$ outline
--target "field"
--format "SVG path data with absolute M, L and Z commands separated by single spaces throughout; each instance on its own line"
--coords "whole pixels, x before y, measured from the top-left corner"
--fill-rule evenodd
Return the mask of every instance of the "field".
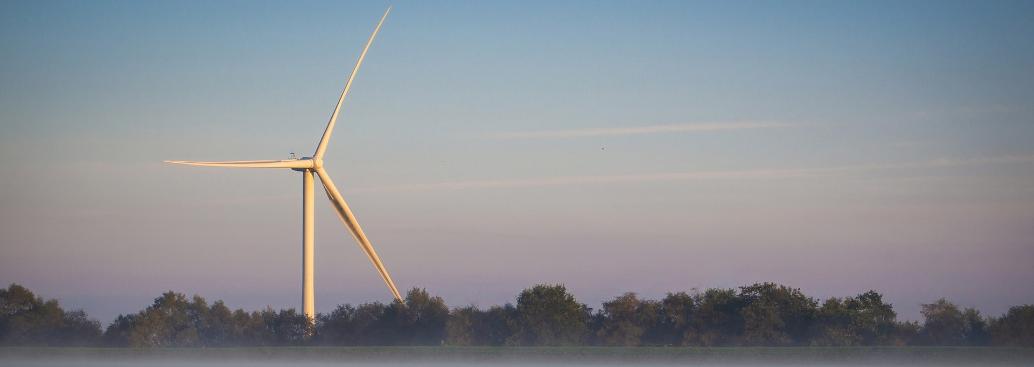
M 0 365 L 77 366 L 113 364 L 122 365 L 175 365 L 194 366 L 252 364 L 294 365 L 301 364 L 331 365 L 336 364 L 366 365 L 377 364 L 442 364 L 465 363 L 485 365 L 600 364 L 645 365 L 683 364 L 692 365 L 849 365 L 856 366 L 879 365 L 961 365 L 974 366 L 997 365 L 1034 365 L 1034 348 L 871 347 L 857 348 L 836 347 L 774 348 L 739 347 L 723 348 L 694 348 L 642 347 L 635 348 L 567 347 L 515 348 L 501 347 L 272 347 L 268 348 L 178 348 L 156 349 L 108 348 L 0 348 Z

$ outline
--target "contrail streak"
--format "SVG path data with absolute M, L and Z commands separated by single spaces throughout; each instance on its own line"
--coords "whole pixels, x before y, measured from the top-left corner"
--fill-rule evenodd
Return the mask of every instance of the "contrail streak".
M 879 170 L 917 168 L 933 168 L 1012 163 L 1034 163 L 1034 155 L 1010 155 L 1006 156 L 953 159 L 946 158 L 923 161 L 884 164 L 850 165 L 831 167 L 808 168 L 695 171 L 614 175 L 561 176 L 520 179 L 493 179 L 456 181 L 420 184 L 410 184 L 355 188 L 354 192 L 392 192 L 508 188 L 516 188 L 589 184 L 625 183 L 632 182 L 653 182 L 695 180 L 737 179 L 745 180 L 778 179 L 835 175 L 839 174 L 860 173 Z
M 577 129 L 510 132 L 491 133 L 484 136 L 496 139 L 556 139 L 601 136 L 635 135 L 686 132 L 699 132 L 786 127 L 797 126 L 793 124 L 755 121 L 756 122 L 720 122 L 698 123 L 660 125 L 631 127 L 589 128 Z

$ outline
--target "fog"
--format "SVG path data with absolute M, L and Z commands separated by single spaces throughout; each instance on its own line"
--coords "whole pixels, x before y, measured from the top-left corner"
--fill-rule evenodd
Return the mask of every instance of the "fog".
M 3 365 L 41 367 L 66 367 L 121 366 L 178 367 L 198 367 L 217 366 L 221 367 L 254 366 L 302 366 L 311 367 L 334 366 L 353 366 L 357 367 L 368 366 L 452 366 L 456 365 L 473 366 L 493 366 L 504 367 L 537 366 L 547 367 L 558 366 L 592 366 L 609 365 L 638 366 L 642 367 L 682 365 L 726 367 L 771 365 L 776 366 L 794 366 L 798 365 L 817 366 L 848 366 L 852 367 L 875 366 L 942 366 L 949 365 L 960 366 L 964 365 L 981 366 L 1015 366 L 1030 365 L 1018 362 L 994 364 L 974 363 L 938 363 L 934 362 L 918 363 L 903 361 L 889 361 L 866 363 L 855 363 L 847 364 L 810 361 L 797 363 L 787 362 L 766 363 L 760 360 L 752 362 L 719 362 L 697 363 L 688 362 L 682 363 L 636 363 L 630 364 L 613 361 L 609 362 L 603 361 L 591 363 L 576 363 L 555 361 L 551 362 L 424 362 L 413 361 L 401 362 L 325 362 L 305 361 L 301 362 L 275 361 L 244 361 L 240 360 L 210 361 L 137 360 L 131 361 L 93 360 L 81 361 L 42 359 L 30 360 L 6 360 L 0 361 Z
M 1028 348 L 893 347 L 881 348 L 629 348 L 455 348 L 451 347 L 345 348 L 313 348 L 108 349 L 104 348 L 0 348 L 0 366 L 62 367 L 125 366 L 171 367 L 244 366 L 448 366 L 452 365 L 507 367 L 530 366 L 663 366 L 680 365 L 732 367 L 737 366 L 1025 366 L 1034 362 L 1034 349 Z

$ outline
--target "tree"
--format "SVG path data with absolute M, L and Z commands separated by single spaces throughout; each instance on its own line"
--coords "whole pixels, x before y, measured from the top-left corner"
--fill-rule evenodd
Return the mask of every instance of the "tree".
M 942 298 L 932 304 L 923 304 L 921 313 L 925 319 L 919 334 L 920 342 L 927 345 L 954 346 L 965 345 L 972 332 L 964 314 L 956 305 Z
M 263 345 L 299 345 L 311 332 L 311 326 L 303 316 L 299 315 L 292 309 L 277 311 L 270 309 L 249 313 L 242 310 L 231 311 L 222 301 L 217 301 L 210 307 L 203 297 L 195 295 L 189 301 L 184 294 L 169 291 L 154 300 L 152 305 L 134 315 L 120 315 L 106 330 L 103 338 L 106 345 L 140 347 L 193 347 Z
M 135 319 L 136 315 L 120 315 L 107 327 L 103 335 L 103 341 L 104 345 L 112 347 L 125 347 L 129 346 L 129 338 L 136 320 Z
M 892 305 L 884 302 L 880 293 L 871 290 L 855 297 L 846 299 L 845 304 L 853 313 L 852 324 L 864 345 L 883 345 L 898 344 L 895 340 L 897 333 L 898 326 L 896 322 L 896 314 L 893 310 Z
M 1012 306 L 1006 314 L 999 318 L 992 320 L 989 329 L 991 342 L 995 345 L 1001 346 L 1034 347 L 1034 305 Z
M 449 320 L 449 311 L 441 297 L 431 296 L 425 289 L 413 288 L 408 293 L 404 302 L 394 302 L 388 305 L 377 302 L 363 304 L 356 307 L 349 305 L 339 305 L 331 314 L 317 316 L 316 325 L 317 342 L 326 345 L 441 345 L 446 338 L 446 324 Z
M 330 314 L 319 314 L 316 319 L 317 335 L 321 344 L 328 345 L 358 345 L 358 341 L 355 337 L 355 332 L 361 328 L 357 321 L 357 309 L 351 305 L 346 304 L 337 306 Z
M 84 346 L 98 344 L 101 333 L 99 322 L 91 319 L 81 310 L 64 311 L 57 300 L 44 300 L 34 294 L 28 289 L 16 284 L 12 284 L 6 289 L 0 289 L 0 345 L 40 345 L 63 346 Z
M 857 316 L 855 311 L 849 308 L 841 299 L 833 297 L 826 300 L 817 312 L 817 317 L 816 329 L 813 333 L 811 344 L 821 346 L 853 346 L 862 345 L 863 341 L 855 326 Z
M 276 311 L 271 308 L 268 308 L 260 314 L 266 330 L 271 338 L 273 345 L 301 345 L 307 338 L 310 334 L 312 325 L 309 320 L 305 315 L 298 313 L 294 308 Z
M 893 345 L 898 344 L 898 325 L 896 321 L 896 314 L 893 310 L 891 305 L 883 302 L 882 295 L 874 291 L 869 291 L 854 297 L 849 297 L 842 300 L 837 298 L 830 298 L 818 309 L 816 323 L 812 338 L 812 344 L 828 346 L 876 345 Z
M 775 346 L 800 344 L 806 340 L 808 332 L 812 326 L 816 310 L 816 301 L 804 295 L 801 290 L 771 283 L 760 283 L 745 287 L 741 287 L 741 296 L 746 304 L 742 311 L 744 322 L 744 330 L 743 339 L 746 344 L 755 345 L 771 345 Z
M 30 312 L 38 308 L 43 304 L 43 300 L 24 287 L 17 284 L 10 284 L 7 289 L 0 289 L 0 322 L 4 322 L 0 325 L 6 326 L 12 317 Z
M 513 305 L 507 304 L 503 306 L 493 306 L 484 312 L 475 306 L 469 306 L 456 308 L 451 312 L 447 326 L 447 334 L 446 343 L 450 345 L 465 346 L 504 346 L 508 338 L 512 337 L 515 324 L 516 309 Z
M 189 303 L 184 294 L 169 291 L 154 300 L 153 304 L 143 311 L 133 319 L 133 324 L 129 333 L 128 344 L 134 347 L 182 347 L 201 346 L 197 323 L 198 317 L 188 312 Z
M 441 297 L 431 296 L 425 289 L 413 288 L 408 292 L 404 302 L 394 302 L 388 306 L 383 315 L 381 320 L 386 331 L 391 335 L 389 343 L 397 345 L 441 345 L 445 338 L 445 328 L 449 314 L 449 310 Z
M 568 293 L 565 286 L 559 284 L 553 285 L 540 284 L 522 291 L 517 299 L 516 314 L 516 332 L 507 342 L 512 345 L 541 345 L 545 346 L 578 345 L 582 344 L 586 336 L 589 311 L 588 307 L 583 304 L 578 303 L 572 295 Z
M 205 318 L 201 332 L 202 344 L 206 346 L 228 346 L 239 345 L 239 340 L 241 336 L 235 324 L 233 312 L 220 300 L 214 303 L 204 314 Z
M 980 315 L 978 310 L 971 308 L 967 308 L 963 311 L 964 337 L 964 344 L 972 346 L 984 346 L 989 344 L 990 338 L 987 320 Z
M 442 299 L 416 287 L 410 290 L 403 302 L 341 305 L 329 314 L 318 314 L 315 325 L 293 309 L 232 310 L 219 300 L 210 305 L 201 297 L 167 291 L 138 313 L 118 316 L 101 335 L 99 323 L 80 310 L 64 311 L 56 300 L 45 300 L 15 283 L 0 291 L 0 345 L 106 346 L 173 347 L 312 345 L 572 345 L 691 345 L 714 346 L 761 345 L 987 345 L 1034 347 L 1034 305 L 1015 306 L 999 318 L 984 318 L 976 309 L 959 307 L 943 299 L 922 306 L 923 322 L 898 322 L 892 306 L 873 290 L 847 298 L 829 298 L 818 307 L 816 301 L 796 289 L 771 283 L 761 283 L 734 289 L 709 289 L 702 293 L 670 293 L 660 301 L 640 299 L 635 293 L 626 293 L 606 302 L 594 315 L 587 306 L 578 302 L 563 285 L 538 285 L 521 291 L 516 303 L 482 309 L 472 305 L 449 310 Z
M 90 346 L 98 344 L 102 335 L 100 323 L 96 320 L 89 318 L 85 311 L 81 310 L 64 311 L 60 327 L 56 332 L 56 337 L 51 339 L 58 345 L 65 346 Z
M 741 312 L 745 305 L 743 299 L 739 297 L 735 289 L 717 289 L 711 288 L 700 294 L 694 295 L 694 302 L 698 305 L 692 318 L 692 323 L 683 336 L 683 343 L 687 345 L 709 346 L 730 345 L 737 344 L 743 331 L 744 323 L 743 316 Z
M 237 338 L 237 345 L 260 346 L 271 345 L 275 342 L 271 331 L 267 329 L 263 316 L 263 312 L 255 311 L 249 313 L 241 309 L 233 311 L 234 334 Z
M 378 302 L 363 304 L 356 308 L 353 322 L 355 326 L 351 339 L 354 341 L 355 345 L 385 345 L 389 343 L 392 335 L 385 331 L 381 321 L 385 316 L 388 306 Z
M 661 300 L 660 305 L 659 319 L 656 329 L 652 332 L 648 332 L 643 343 L 654 345 L 681 345 L 683 341 L 682 339 L 690 326 L 696 305 L 693 297 L 684 292 L 678 292 L 676 293 L 668 293 L 665 298 Z
M 502 306 L 492 306 L 484 313 L 483 317 L 475 327 L 475 336 L 478 341 L 478 345 L 501 346 L 506 344 L 508 339 L 512 338 L 516 332 L 517 326 L 517 309 L 512 304 L 508 303 Z
M 474 305 L 458 308 L 454 308 L 450 313 L 446 326 L 446 343 L 450 345 L 459 346 L 467 346 L 478 345 L 479 340 L 475 336 L 477 324 L 483 316 L 483 312 Z
M 660 318 L 660 305 L 657 301 L 640 300 L 635 293 L 629 292 L 608 302 L 604 302 L 599 314 L 600 324 L 595 333 L 600 344 L 611 346 L 636 346 L 641 345 L 644 334 L 657 329 Z
M 961 310 L 954 304 L 942 298 L 931 304 L 923 304 L 921 313 L 924 317 L 924 322 L 919 334 L 919 342 L 928 345 L 952 346 L 959 345 L 986 345 L 990 338 L 987 328 L 987 322 L 982 318 L 977 310 L 970 308 Z

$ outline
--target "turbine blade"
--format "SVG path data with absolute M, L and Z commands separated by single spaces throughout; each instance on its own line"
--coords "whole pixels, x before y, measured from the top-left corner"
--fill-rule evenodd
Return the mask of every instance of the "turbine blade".
M 326 171 L 321 168 L 316 170 L 319 176 L 323 186 L 336 212 L 343 223 L 353 236 L 375 267 L 397 301 L 402 301 L 400 294 L 391 277 L 348 206 Z
M 391 7 L 389 6 L 375 28 L 373 32 L 370 36 L 359 57 L 351 73 L 348 78 L 344 88 L 341 94 L 323 135 L 313 156 L 315 158 L 322 158 L 326 150 L 338 117 L 342 104 L 350 90 L 351 86 L 368 51 L 371 45 L 379 31 L 383 23 L 391 10 Z
M 307 159 L 302 160 L 266 160 L 244 161 L 174 161 L 169 160 L 163 162 L 167 163 L 196 166 L 217 167 L 248 168 L 312 168 L 312 162 Z

